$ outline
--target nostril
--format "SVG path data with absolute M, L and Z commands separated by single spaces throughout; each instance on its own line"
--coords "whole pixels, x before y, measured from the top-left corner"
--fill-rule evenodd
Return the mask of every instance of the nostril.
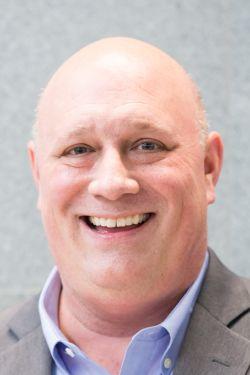
M 119 199 L 122 195 L 127 194 L 136 194 L 139 192 L 140 188 L 138 183 L 135 179 L 129 178 L 118 177 L 114 176 L 114 177 L 107 179 L 108 178 L 96 180 L 91 181 L 88 188 L 89 193 L 96 196 L 102 196 L 110 200 L 115 200 Z

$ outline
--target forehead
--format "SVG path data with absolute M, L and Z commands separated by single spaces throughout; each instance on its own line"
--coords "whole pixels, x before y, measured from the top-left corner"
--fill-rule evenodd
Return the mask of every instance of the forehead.
M 194 126 L 196 106 L 193 93 L 189 85 L 170 74 L 155 72 L 143 65 L 132 66 L 129 70 L 122 67 L 116 68 L 108 66 L 97 66 L 83 69 L 83 67 L 63 74 L 48 86 L 43 96 L 39 110 L 39 135 L 54 135 L 64 132 L 71 132 L 78 129 L 83 124 L 87 124 L 92 127 L 98 125 L 103 128 L 111 124 L 114 127 L 126 123 L 140 124 L 140 129 L 150 124 L 174 125 L 189 124 Z

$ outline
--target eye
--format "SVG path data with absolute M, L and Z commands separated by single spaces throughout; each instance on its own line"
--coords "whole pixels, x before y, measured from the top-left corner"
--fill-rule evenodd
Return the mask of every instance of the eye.
M 67 155 L 72 155 L 74 156 L 86 154 L 90 152 L 93 152 L 93 150 L 90 146 L 84 145 L 77 145 L 65 151 L 64 156 Z
M 133 147 L 136 148 L 140 151 L 147 152 L 161 151 L 166 149 L 166 147 L 160 142 L 152 140 L 144 140 L 139 143 L 138 143 Z

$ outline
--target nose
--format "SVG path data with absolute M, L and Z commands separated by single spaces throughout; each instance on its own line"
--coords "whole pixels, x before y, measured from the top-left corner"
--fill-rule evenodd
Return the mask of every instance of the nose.
M 113 201 L 118 199 L 125 194 L 137 194 L 139 191 L 139 183 L 133 178 L 129 178 L 128 171 L 121 159 L 121 158 L 118 152 L 108 152 L 99 162 L 95 169 L 92 180 L 89 184 L 88 189 L 89 193 L 96 196 L 101 196 L 109 200 Z

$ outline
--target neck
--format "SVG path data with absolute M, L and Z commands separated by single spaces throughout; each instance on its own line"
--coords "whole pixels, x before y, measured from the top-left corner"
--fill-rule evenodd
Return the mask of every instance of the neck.
M 68 337 L 74 338 L 73 342 L 77 344 L 81 341 L 81 337 L 86 332 L 107 337 L 118 338 L 132 337 L 135 333 L 144 328 L 158 324 L 163 321 L 178 302 L 184 293 L 184 292 L 168 301 L 164 301 L 154 306 L 150 306 L 137 307 L 136 310 L 127 310 L 121 307 L 120 312 L 116 310 L 112 311 L 112 305 L 107 303 L 108 309 L 99 309 L 96 305 L 93 307 L 81 302 L 71 293 L 68 294 L 64 287 L 60 295 L 59 310 L 59 319 L 60 327 L 64 333 Z M 76 333 L 74 328 L 77 328 Z
M 108 370 L 110 374 L 115 375 L 119 374 L 121 366 L 126 350 L 133 335 L 140 330 L 146 327 L 158 324 L 163 321 L 176 304 L 183 294 L 174 299 L 169 303 L 156 306 L 150 309 L 139 309 L 128 314 L 124 311 L 112 315 L 112 304 L 109 305 L 109 314 L 101 309 L 96 308 L 90 308 L 85 304 L 81 303 L 74 295 L 63 288 L 61 293 L 59 305 L 59 325 L 61 330 L 68 339 L 79 347 L 87 356 L 100 365 Z

